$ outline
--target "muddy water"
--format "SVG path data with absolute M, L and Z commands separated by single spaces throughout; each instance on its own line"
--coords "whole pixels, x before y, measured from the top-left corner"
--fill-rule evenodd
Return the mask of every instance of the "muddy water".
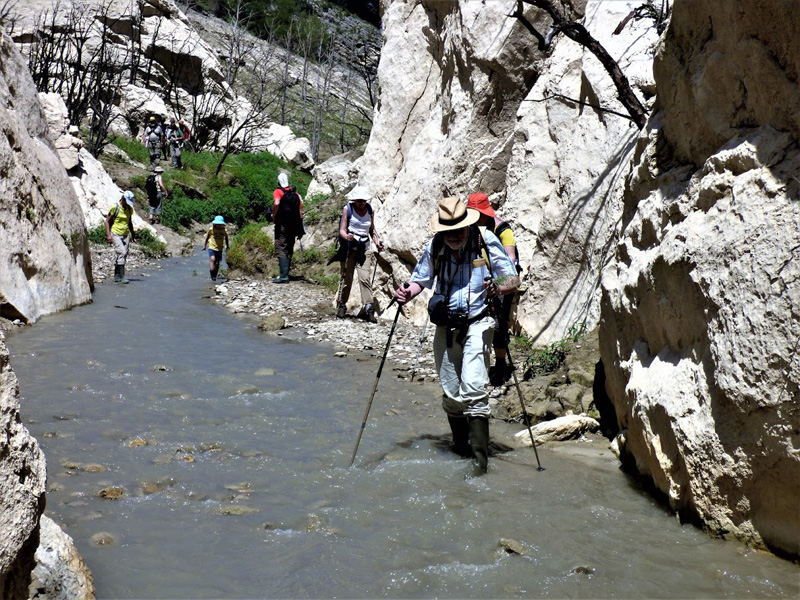
M 91 569 L 99 598 L 428 598 L 797 598 L 800 593 L 800 569 L 794 564 L 731 543 L 710 539 L 694 527 L 680 524 L 621 472 L 602 441 L 573 443 L 539 450 L 545 472 L 537 472 L 530 448 L 491 458 L 489 475 L 472 479 L 470 465 L 446 451 L 446 422 L 437 405 L 435 386 L 400 384 L 386 366 L 353 469 L 347 468 L 377 369 L 376 359 L 335 358 L 331 348 L 306 343 L 299 338 L 260 335 L 250 321 L 234 318 L 207 298 L 204 256 L 165 261 L 163 269 L 133 278 L 131 285 L 100 285 L 93 304 L 47 318 L 7 340 L 20 383 L 23 419 L 46 451 L 49 473 L 47 511 L 72 536 Z M 99 492 L 122 489 L 120 499 L 100 498 Z M 497 424 L 492 435 L 500 439 L 509 429 Z

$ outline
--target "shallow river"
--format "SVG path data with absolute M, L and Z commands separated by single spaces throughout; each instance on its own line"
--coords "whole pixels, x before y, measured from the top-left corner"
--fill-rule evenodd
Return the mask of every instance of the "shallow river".
M 47 511 L 72 536 L 90 568 L 100 598 L 799 598 L 800 567 L 735 543 L 711 539 L 694 527 L 680 524 L 619 469 L 604 440 L 540 448 L 541 473 L 530 448 L 491 457 L 489 475 L 474 479 L 469 463 L 446 451 L 447 422 L 438 406 L 437 387 L 400 382 L 386 365 L 353 468 L 347 468 L 377 371 L 378 359 L 334 358 L 332 348 L 259 333 L 251 320 L 236 318 L 208 299 L 207 259 L 200 255 L 169 260 L 126 285 L 98 285 L 93 304 L 49 317 L 7 339 L 20 384 L 23 420 L 45 450 L 49 472 Z M 106 488 L 123 488 L 121 499 L 98 497 Z M 500 439 L 510 428 L 498 423 L 491 432 Z

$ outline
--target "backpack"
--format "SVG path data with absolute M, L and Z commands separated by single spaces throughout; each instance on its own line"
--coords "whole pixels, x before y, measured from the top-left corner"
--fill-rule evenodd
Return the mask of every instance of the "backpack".
M 147 147 L 155 148 L 160 146 L 163 133 L 159 125 L 153 127 L 149 125 L 145 131 L 146 138 L 148 142 L 149 146 Z
M 296 191 L 295 185 L 288 188 L 283 188 L 283 195 L 280 199 L 276 221 L 282 227 L 289 231 L 299 233 L 303 230 L 302 223 L 302 219 L 300 213 L 300 198 Z
M 179 124 L 183 137 L 183 141 L 188 141 L 191 135 L 191 131 L 187 125 L 183 124 Z
M 145 188 L 148 195 L 148 199 L 151 201 L 156 201 L 158 193 L 158 188 L 155 174 L 150 174 L 146 179 L 145 184 Z

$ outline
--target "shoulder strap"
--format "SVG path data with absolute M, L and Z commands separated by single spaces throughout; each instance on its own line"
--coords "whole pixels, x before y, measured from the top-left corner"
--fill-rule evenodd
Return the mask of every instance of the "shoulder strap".
M 493 276 L 493 271 L 491 261 L 484 237 L 485 233 L 486 227 L 480 226 L 478 228 L 479 232 L 478 239 L 478 247 L 486 263 L 489 270 L 490 276 L 494 277 Z
M 495 235 L 499 238 L 500 234 L 505 231 L 511 229 L 511 227 L 509 223 L 504 221 L 494 230 Z

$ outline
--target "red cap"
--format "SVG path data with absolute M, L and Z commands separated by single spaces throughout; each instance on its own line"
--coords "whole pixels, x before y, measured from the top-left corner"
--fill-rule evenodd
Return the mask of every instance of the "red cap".
M 483 193 L 473 193 L 468 198 L 467 207 L 474 209 L 485 215 L 493 218 L 495 217 L 495 213 L 491 206 L 487 195 Z

